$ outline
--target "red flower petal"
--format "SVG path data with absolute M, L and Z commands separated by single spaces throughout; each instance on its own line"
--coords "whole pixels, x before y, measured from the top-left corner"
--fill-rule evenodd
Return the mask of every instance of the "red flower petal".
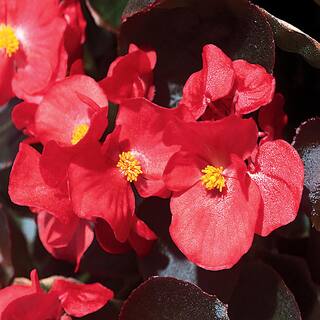
M 240 158 L 247 159 L 251 155 L 256 146 L 258 134 L 258 131 L 255 123 L 253 119 L 242 119 L 233 115 L 217 121 L 208 121 L 192 122 L 186 123 L 182 121 L 175 120 L 175 123 L 171 122 L 165 130 L 166 134 L 163 142 L 167 145 L 182 145 L 182 149 L 194 153 L 207 160 L 216 158 L 220 161 L 223 159 L 227 159 L 231 153 L 237 154 Z
M 8 306 L 1 315 L 1 319 L 6 320 L 13 320 L 17 319 L 32 320 L 55 319 L 60 319 L 62 312 L 62 308 L 59 300 L 56 294 L 51 294 L 41 293 L 37 293 L 22 297 L 21 297 L 12 302 Z
M 80 56 L 82 52 L 81 47 L 85 40 L 85 35 L 86 21 L 82 13 L 80 1 L 76 0 L 64 0 L 60 2 L 60 12 L 62 16 L 63 16 L 67 23 L 67 27 L 65 33 L 64 41 L 65 47 L 68 53 L 69 58 L 69 62 L 73 62 L 76 58 Z
M 65 280 L 63 279 L 56 279 L 54 282 L 50 292 L 58 295 L 61 302 L 63 308 L 69 315 L 77 317 L 82 317 L 86 315 L 94 312 L 98 310 L 104 306 L 107 302 L 113 298 L 113 292 L 107 288 L 98 283 L 90 284 L 83 284 Z
M 255 159 L 255 168 L 254 172 L 250 173 L 251 178 L 258 185 L 263 201 L 263 210 L 257 221 L 256 233 L 265 236 L 275 229 L 288 223 L 294 220 L 297 214 L 301 198 L 303 188 L 304 172 L 302 161 L 295 149 L 283 140 L 278 140 L 271 142 L 267 142 L 261 145 Z
M 44 146 L 40 160 L 40 170 L 43 178 L 45 182 L 49 185 L 53 187 L 57 186 L 67 179 L 67 170 L 71 160 L 74 156 L 74 152 L 69 152 L 65 148 L 61 148 L 55 141 L 50 141 Z
M 35 116 L 38 106 L 37 104 L 34 104 L 26 102 L 21 102 L 15 106 L 12 112 L 12 120 L 17 129 L 22 130 L 26 134 L 32 136 L 36 135 L 35 134 Z
M 11 172 L 9 184 L 9 194 L 12 201 L 17 204 L 27 206 L 34 207 L 41 211 L 41 210 L 46 211 L 52 214 L 62 221 L 67 221 L 72 213 L 72 209 L 68 195 L 66 191 L 66 186 L 50 187 L 44 180 L 41 174 L 39 165 L 40 159 L 40 154 L 34 149 L 28 145 L 21 143 Z
M 140 49 L 134 45 L 130 45 L 129 52 L 127 55 L 119 57 L 110 65 L 107 77 L 100 82 L 100 84 L 104 89 L 109 99 L 113 102 L 118 104 L 130 98 L 145 97 L 152 100 L 154 95 L 153 76 L 152 72 L 155 66 L 156 60 L 156 54 L 152 51 L 147 52 Z
M 144 177 L 151 180 L 158 180 L 162 178 L 163 172 L 168 160 L 180 147 L 166 145 L 163 140 L 164 130 L 164 126 L 171 121 L 176 121 L 177 119 L 175 110 L 160 107 L 145 99 L 131 99 L 120 105 L 116 124 L 122 127 L 119 137 L 120 141 L 128 141 L 131 149 L 135 151 L 135 154 L 141 164 Z
M 90 136 L 98 141 L 107 126 L 107 108 L 108 102 L 106 97 L 102 90 L 96 82 L 88 76 L 80 75 L 74 75 L 53 85 L 47 93 L 40 105 L 36 114 L 36 126 L 37 134 L 42 143 L 52 140 L 63 146 L 72 146 L 72 136 L 77 126 L 82 125 L 87 125 L 89 129 L 85 137 Z
M 233 67 L 235 71 L 236 75 L 236 79 L 234 87 L 235 93 L 234 92 L 233 102 L 235 106 L 235 110 L 236 114 L 245 114 L 250 113 L 267 104 L 270 103 L 273 97 L 275 88 L 275 80 L 273 76 L 267 73 L 265 69 L 261 65 L 251 64 L 244 60 L 237 60 L 233 62 Z
M 129 182 L 123 177 L 116 166 L 117 162 L 108 162 L 103 156 L 100 150 L 91 149 L 88 153 L 78 154 L 77 163 L 72 163 L 69 168 L 70 187 L 71 197 L 75 213 L 82 218 L 91 219 L 98 217 L 106 220 L 113 229 L 117 239 L 121 242 L 126 241 L 128 237 L 132 218 L 134 213 L 135 203 L 134 195 Z M 106 153 L 114 157 L 114 153 L 118 156 L 119 152 L 111 149 Z M 108 136 L 109 140 L 114 140 L 112 136 Z
M 169 198 L 171 194 L 171 193 L 167 188 L 163 180 L 162 179 L 156 180 L 152 180 L 146 179 L 142 174 L 134 184 L 140 196 L 145 198 L 149 197 L 154 196 L 162 198 Z
M 206 269 L 211 270 L 218 270 L 232 267 L 250 247 L 253 239 L 261 198 L 257 186 L 244 174 L 245 168 L 243 161 L 238 158 L 233 157 L 233 165 L 229 167 L 229 171 L 234 171 L 234 176 L 226 180 L 226 190 L 222 193 L 206 190 L 200 181 L 184 193 L 174 193 L 170 204 L 172 215 L 172 222 L 170 228 L 170 233 L 173 240 L 181 251 L 186 255 L 189 260 Z
M 58 259 L 66 260 L 76 264 L 75 272 L 78 270 L 81 258 L 93 241 L 94 235 L 89 222 L 81 219 L 74 215 L 68 223 L 64 223 L 47 213 L 43 212 L 38 215 L 37 224 L 38 222 L 39 236 L 42 243 L 48 252 Z
M 138 256 L 143 256 L 149 253 L 150 249 L 151 249 L 154 242 L 157 238 L 157 237 L 154 233 L 142 220 L 136 219 L 129 237 L 129 242 L 132 247 L 136 252 Z
M 168 189 L 176 192 L 183 191 L 189 188 L 195 184 L 200 180 L 202 174 L 201 171 L 207 165 L 207 161 L 191 153 L 185 152 L 178 152 L 171 157 L 165 170 L 163 178 Z
M 8 287 L 7 287 L 0 290 L 0 315 L 2 315 L 7 306 L 15 300 L 21 297 L 34 293 L 34 289 L 32 287 L 28 286 L 17 285 L 13 285 Z
M 233 86 L 234 80 L 234 72 L 231 59 L 226 56 L 221 49 L 213 45 L 204 46 L 202 55 L 203 61 L 203 69 L 200 71 L 193 74 L 187 81 L 183 91 L 183 97 L 181 104 L 185 105 L 191 112 L 194 116 L 196 120 L 203 114 L 208 104 L 228 95 Z
M 11 85 L 11 81 L 13 77 L 14 73 L 14 67 L 13 60 L 9 58 L 6 57 L 5 54 L 1 53 L 0 56 L 0 106 L 3 105 L 9 101 L 14 95 Z
M 95 224 L 95 230 L 96 238 L 103 250 L 104 250 L 109 253 L 114 254 L 121 254 L 130 251 L 131 248 L 127 242 L 119 242 L 115 237 L 114 233 L 112 229 L 109 225 L 108 223 L 101 219 L 97 219 L 97 221 Z
M 284 98 L 281 94 L 277 93 L 274 97 L 271 103 L 267 105 L 260 108 L 259 113 L 259 119 L 258 117 L 259 124 L 262 129 L 267 135 L 262 139 L 261 138 L 261 143 L 277 139 L 281 139 L 283 136 L 283 130 L 286 125 L 288 121 L 288 118 L 283 109 L 284 105 Z

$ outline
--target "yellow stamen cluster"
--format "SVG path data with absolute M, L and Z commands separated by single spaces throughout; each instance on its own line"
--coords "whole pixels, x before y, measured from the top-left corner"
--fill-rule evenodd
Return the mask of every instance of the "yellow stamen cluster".
M 127 181 L 131 182 L 136 181 L 137 181 L 138 176 L 142 173 L 140 162 L 135 158 L 131 152 L 132 151 L 127 151 L 129 152 L 123 152 L 119 154 L 119 160 L 117 164 L 117 168 L 119 168 L 120 173 L 127 177 Z
M 216 167 L 209 165 L 208 165 L 203 169 L 201 171 L 203 174 L 201 178 L 202 184 L 209 190 L 217 189 L 221 192 L 223 191 L 222 190 L 225 186 L 225 179 L 222 173 L 224 169 L 223 167 Z
M 87 133 L 89 129 L 89 126 L 86 124 L 80 124 L 76 126 L 75 126 L 72 133 L 71 142 L 72 145 L 76 145 L 80 140 L 82 140 Z
M 6 51 L 7 56 L 10 57 L 19 50 L 19 41 L 17 37 L 13 28 L 8 25 L 2 24 L 0 24 L 0 49 L 5 49 Z

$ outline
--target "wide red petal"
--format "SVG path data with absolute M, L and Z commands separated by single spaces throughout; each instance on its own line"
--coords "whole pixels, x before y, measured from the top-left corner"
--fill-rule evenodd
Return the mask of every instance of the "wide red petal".
M 34 149 L 27 144 L 21 143 L 10 175 L 9 188 L 9 194 L 12 201 L 17 204 L 36 208 L 40 210 L 46 211 L 52 214 L 62 221 L 67 221 L 70 217 L 72 210 L 68 194 L 65 186 L 61 187 L 50 187 L 44 180 L 40 171 L 40 154 Z
M 236 73 L 235 90 L 233 101 L 236 114 L 248 114 L 269 103 L 270 103 L 273 97 L 275 88 L 275 78 L 265 70 L 261 65 L 251 64 L 244 60 L 237 60 L 233 62 L 233 67 Z
M 67 179 L 67 170 L 71 160 L 74 155 L 75 154 L 66 148 L 62 148 L 54 141 L 50 141 L 46 143 L 43 149 L 41 158 L 40 159 L 40 170 L 43 178 L 49 186 L 55 187 L 60 184 Z
M 48 213 L 43 212 L 38 215 L 37 221 L 40 240 L 48 252 L 58 259 L 69 261 L 76 264 L 76 270 L 78 270 L 81 258 L 92 242 L 94 237 L 94 234 L 89 222 L 78 218 L 75 214 L 68 223 L 63 223 Z
M 103 108 L 108 106 L 107 98 L 97 83 L 90 77 L 83 75 L 74 75 L 66 79 L 57 83 L 50 88 L 40 105 L 36 114 L 36 127 L 37 133 L 42 143 L 52 140 L 64 146 L 72 146 L 71 140 L 75 127 L 82 124 L 86 124 L 90 128 L 86 136 L 90 134 L 99 139 L 103 132 L 107 126 L 107 109 Z
M 63 311 L 59 300 L 56 294 L 39 293 L 36 293 L 25 296 L 16 299 L 7 306 L 1 315 L 1 319 L 6 320 L 13 320 L 17 319 L 32 320 L 55 319 L 59 319 Z
M 210 270 L 217 270 L 231 268 L 249 249 L 253 239 L 261 198 L 257 186 L 244 174 L 245 168 L 243 161 L 239 159 L 234 158 L 232 167 L 228 171 L 234 171 L 234 176 L 226 179 L 226 190 L 220 193 L 216 190 L 210 191 L 206 190 L 200 181 L 184 193 L 174 193 L 170 204 L 172 215 L 172 222 L 170 228 L 171 237 L 178 247 L 186 256 L 190 260 L 201 267 Z
M 258 219 L 255 232 L 263 236 L 267 235 L 275 229 L 288 223 L 294 220 L 297 214 L 302 194 L 304 177 L 304 171 L 303 164 L 298 154 L 292 146 L 282 140 L 275 140 L 277 141 L 267 142 L 261 145 L 255 159 L 255 170 L 250 173 L 251 179 L 258 185 L 263 201 L 263 210 Z
M 186 190 L 199 181 L 202 175 L 201 170 L 205 168 L 207 164 L 207 161 L 191 153 L 181 151 L 175 154 L 171 157 L 166 168 L 164 172 L 163 179 L 168 189 L 175 192 L 178 192 Z
M 113 298 L 113 292 L 109 289 L 105 287 L 98 283 L 90 284 L 83 284 L 75 282 L 62 279 L 56 279 L 54 282 L 50 292 L 58 295 L 61 302 L 63 308 L 69 315 L 77 317 L 82 317 L 86 315 L 94 312 L 98 310 L 104 306 L 107 302 Z
M 14 301 L 19 298 L 30 294 L 33 294 L 34 292 L 33 288 L 30 286 L 15 285 L 11 285 L 11 286 L 4 288 L 0 290 L 0 315 L 2 315 L 7 306 Z
M 242 119 L 233 115 L 217 121 L 184 122 L 177 119 L 173 122 L 169 123 L 165 130 L 164 141 L 166 145 L 181 145 L 183 150 L 199 155 L 202 158 L 213 161 L 215 158 L 219 161 L 225 161 L 231 153 L 237 154 L 240 158 L 247 159 L 251 155 L 256 146 L 258 135 L 257 127 L 253 119 Z
M 69 168 L 68 173 L 69 173 L 71 197 L 75 213 L 81 218 L 92 219 L 99 217 L 107 221 L 114 231 L 116 238 L 121 242 L 126 241 L 128 237 L 131 223 L 135 208 L 135 201 L 133 192 L 130 184 L 121 174 L 116 166 L 116 163 L 107 163 L 100 150 L 93 150 L 89 153 L 84 153 L 78 156 L 77 163 L 72 163 Z

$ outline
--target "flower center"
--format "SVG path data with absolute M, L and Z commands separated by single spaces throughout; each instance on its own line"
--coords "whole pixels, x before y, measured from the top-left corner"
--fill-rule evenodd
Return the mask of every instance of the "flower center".
M 206 189 L 211 190 L 215 188 L 222 192 L 222 190 L 225 186 L 225 179 L 222 173 L 224 169 L 223 167 L 216 167 L 209 165 L 208 165 L 203 169 L 201 171 L 203 174 L 201 178 L 202 184 L 203 185 L 204 185 Z
M 131 182 L 136 181 L 137 181 L 138 176 L 142 173 L 140 162 L 135 158 L 131 152 L 132 151 L 127 151 L 129 152 L 123 152 L 119 154 L 119 160 L 117 164 L 117 168 L 119 168 L 120 173 L 127 177 L 127 181 Z
M 6 51 L 7 56 L 10 57 L 19 49 L 19 41 L 17 37 L 13 28 L 8 25 L 2 24 L 0 24 L 0 49 L 5 49 Z
M 71 143 L 72 145 L 76 145 L 80 140 L 82 140 L 87 133 L 89 129 L 89 126 L 86 124 L 80 124 L 74 127 L 71 139 Z

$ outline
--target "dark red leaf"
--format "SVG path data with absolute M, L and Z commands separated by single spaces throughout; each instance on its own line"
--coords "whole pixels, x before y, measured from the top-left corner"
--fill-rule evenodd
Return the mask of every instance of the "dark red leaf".
M 201 289 L 190 283 L 171 278 L 155 277 L 148 280 L 141 285 L 132 293 L 124 304 L 120 314 L 119 320 L 135 320 L 139 319 L 150 320 L 164 320 L 168 319 L 181 320 L 192 320 L 196 319 L 207 320 L 228 320 L 227 307 L 219 300 L 214 296 L 204 293 Z
M 301 126 L 297 129 L 293 144 L 293 145 L 297 150 L 303 160 L 305 173 L 304 190 L 302 201 L 302 210 L 306 213 L 311 215 L 312 222 L 318 231 L 320 228 L 320 172 L 319 168 L 320 158 L 320 118 L 314 118 L 316 119 L 311 119 L 301 124 Z

